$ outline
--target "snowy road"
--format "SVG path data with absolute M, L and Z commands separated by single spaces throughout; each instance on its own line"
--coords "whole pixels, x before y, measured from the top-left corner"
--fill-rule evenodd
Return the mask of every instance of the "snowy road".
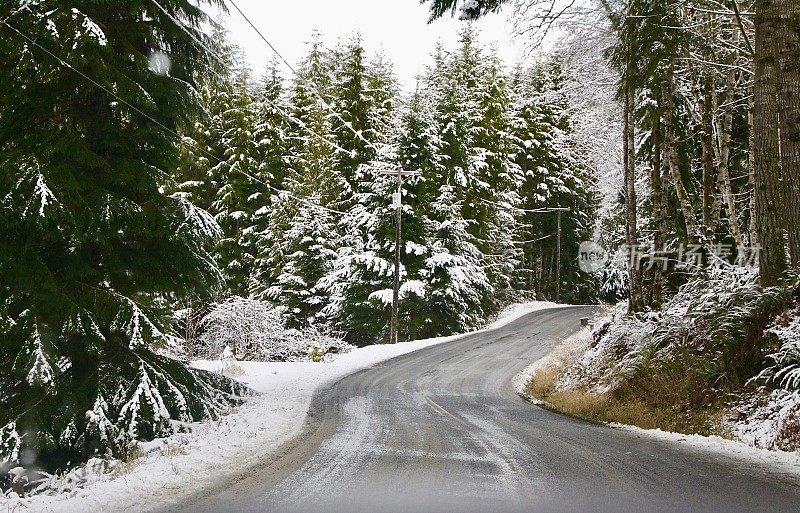
M 258 468 L 223 481 L 184 506 L 186 513 L 247 512 L 443 512 L 460 511 L 491 512 L 521 511 L 534 512 L 744 512 L 800 511 L 800 492 L 797 476 L 781 474 L 767 466 L 644 436 L 630 431 L 586 423 L 552 413 L 528 403 L 516 395 L 510 382 L 516 373 L 549 350 L 579 325 L 579 318 L 591 312 L 586 307 L 537 311 L 494 331 L 478 333 L 391 360 L 347 377 L 314 395 L 311 418 L 303 434 Z

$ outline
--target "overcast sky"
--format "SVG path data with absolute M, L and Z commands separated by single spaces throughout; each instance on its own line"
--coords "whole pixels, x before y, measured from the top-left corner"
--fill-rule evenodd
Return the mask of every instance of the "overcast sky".
M 306 54 L 308 41 L 314 29 L 318 30 L 326 44 L 333 45 L 340 39 L 348 39 L 354 32 L 360 32 L 368 52 L 380 50 L 394 63 L 396 74 L 405 90 L 413 89 L 416 77 L 431 60 L 431 54 L 437 41 L 452 49 L 457 43 L 459 27 L 464 23 L 448 17 L 427 25 L 428 7 L 415 0 L 292 0 L 278 2 L 274 0 L 236 0 L 237 4 L 286 59 L 294 65 Z M 488 45 L 495 45 L 500 56 L 507 65 L 512 65 L 522 53 L 523 45 L 511 36 L 511 25 L 508 19 L 509 14 L 501 12 L 487 17 L 476 23 L 481 33 L 481 41 Z M 254 71 L 259 74 L 273 53 L 236 11 L 230 6 L 230 13 L 224 16 L 232 40 L 244 50 Z M 286 76 L 290 76 L 288 69 L 282 67 Z

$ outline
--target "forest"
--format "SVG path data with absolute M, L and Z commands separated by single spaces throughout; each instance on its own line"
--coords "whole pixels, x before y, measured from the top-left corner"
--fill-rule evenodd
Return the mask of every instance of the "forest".
M 797 409 L 800 353 L 795 332 L 800 292 L 800 9 L 797 0 L 568 0 L 431 0 L 431 20 L 450 14 L 472 21 L 503 8 L 515 10 L 516 30 L 534 45 L 559 32 L 552 48 L 520 63 L 502 63 L 494 50 L 481 44 L 477 25 L 464 23 L 456 48 L 438 47 L 411 91 L 402 91 L 388 55 L 368 53 L 358 34 L 327 47 L 318 34 L 308 34 L 306 57 L 295 64 L 267 55 L 263 73 L 254 73 L 221 24 L 207 13 L 225 1 L 135 0 L 124 2 L 2 0 L 0 6 L 0 338 L 0 460 L 59 471 L 96 456 L 124 457 L 136 443 L 179 431 L 198 420 L 217 418 L 250 392 L 233 379 L 187 366 L 192 358 L 295 358 L 390 341 L 397 201 L 402 202 L 398 339 L 413 340 L 462 333 L 481 327 L 505 305 L 530 298 L 574 304 L 621 303 L 598 338 L 606 367 L 625 376 L 614 400 L 633 397 L 656 409 L 705 414 L 744 390 L 778 398 L 787 416 Z M 224 325 L 226 312 L 278 330 L 269 349 L 236 337 L 241 327 Z M 587 271 L 582 247 L 601 247 L 600 265 Z M 396 171 L 407 171 L 400 198 L 394 196 Z M 665 399 L 664 383 L 686 384 Z
M 586 346 L 581 347 L 545 382 L 531 385 L 563 411 L 587 418 L 688 433 L 716 434 L 766 448 L 792 450 L 797 448 L 800 371 L 800 333 L 798 329 L 800 230 L 796 209 L 800 192 L 800 3 L 795 0 L 579 1 L 432 0 L 431 19 L 451 13 L 469 21 L 509 7 L 518 15 L 517 30 L 539 43 L 552 31 L 566 28 L 597 40 L 597 27 L 605 27 L 611 37 L 601 56 L 615 74 L 614 93 L 621 110 L 616 138 L 621 161 L 615 206 L 602 216 L 595 237 L 604 246 L 606 267 L 602 287 L 617 283 L 628 298 L 599 322 Z
M 299 64 L 297 78 L 286 84 L 273 62 L 265 75 L 254 80 L 236 64 L 236 52 L 218 31 L 212 38 L 216 70 L 199 85 L 206 118 L 191 120 L 171 193 L 212 214 L 224 233 L 213 254 L 225 283 L 220 293 L 248 296 L 280 305 L 287 325 L 298 328 L 322 323 L 343 334 L 345 339 L 360 345 L 386 340 L 393 275 L 395 210 L 392 203 L 396 179 L 384 173 L 399 169 L 418 172 L 403 185 L 401 276 L 401 340 L 453 334 L 479 325 L 502 304 L 501 295 L 536 291 L 546 297 L 554 295 L 556 215 L 531 211 L 545 207 L 570 207 L 563 220 L 564 299 L 578 302 L 595 300 L 593 277 L 577 272 L 577 243 L 591 235 L 598 204 L 591 171 L 581 161 L 581 148 L 570 140 L 571 116 L 559 87 L 567 80 L 557 59 L 505 73 L 492 53 L 478 44 L 472 27 L 463 30 L 459 49 L 437 49 L 433 67 L 420 77 L 415 91 L 402 95 L 389 62 L 381 55 L 368 56 L 357 37 L 330 50 L 312 38 L 306 59 Z
M 578 271 L 578 242 L 591 237 L 599 206 L 587 143 L 575 143 L 567 83 L 576 80 L 557 57 L 505 71 L 494 53 L 477 42 L 475 28 L 465 26 L 457 49 L 438 48 L 413 92 L 401 92 L 387 57 L 367 54 L 358 36 L 327 49 L 313 33 L 294 77 L 284 78 L 275 59 L 266 63 L 266 73 L 253 76 L 222 26 L 188 1 L 153 2 L 149 0 L 121 5 L 86 3 L 75 9 L 45 9 L 51 2 L 19 4 L 2 23 L 4 92 L 0 119 L 2 222 L 0 329 L 3 335 L 0 447 L 2 458 L 59 470 L 94 455 L 124 456 L 135 441 L 167 434 L 190 422 L 215 417 L 247 392 L 225 377 L 191 369 L 173 358 L 220 357 L 227 345 L 235 358 L 287 358 L 308 352 L 311 339 L 326 352 L 346 344 L 364 345 L 388 341 L 394 258 L 394 178 L 384 172 L 400 169 L 416 172 L 403 186 L 400 316 L 400 340 L 449 335 L 479 327 L 504 304 L 523 297 L 552 298 L 557 287 L 566 302 L 597 301 L 597 277 Z M 224 312 L 267 330 L 295 330 L 271 338 L 267 349 L 245 339 L 243 324 L 226 324 Z M 568 207 L 561 220 L 541 207 Z M 556 224 L 562 224 L 561 253 L 556 249 Z

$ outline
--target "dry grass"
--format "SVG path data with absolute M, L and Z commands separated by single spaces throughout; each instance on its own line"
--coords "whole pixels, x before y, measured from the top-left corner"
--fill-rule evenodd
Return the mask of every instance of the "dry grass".
M 556 392 L 548 396 L 546 401 L 562 412 L 570 415 L 589 420 L 602 421 L 606 421 L 604 414 L 608 409 L 610 398 L 608 394 L 598 394 L 588 393 L 581 390 L 571 389 Z
M 141 451 L 138 444 L 133 446 L 123 460 L 117 462 L 110 474 L 113 480 L 114 479 L 128 475 L 140 464 Z
M 231 378 L 234 378 L 245 375 L 245 370 L 243 366 L 239 363 L 235 361 L 227 361 L 223 363 L 220 373 L 224 376 Z
M 537 399 L 545 401 L 547 397 L 551 396 L 555 390 L 555 383 L 563 369 L 553 366 L 549 366 L 541 369 L 533 375 L 526 388 L 526 393 Z
M 609 422 L 632 425 L 645 429 L 660 429 L 674 432 L 725 435 L 728 435 L 720 429 L 720 420 L 724 413 L 721 409 L 715 408 L 692 410 L 682 410 L 671 406 L 670 395 L 674 392 L 668 387 L 649 388 L 648 393 L 657 395 L 658 388 L 664 392 L 664 397 L 650 396 L 646 402 L 629 394 L 623 397 L 613 392 L 595 393 L 580 389 L 558 390 L 556 384 L 559 378 L 568 367 L 569 362 L 561 360 L 555 365 L 544 367 L 532 377 L 525 390 L 530 397 L 544 402 L 549 409 L 568 415 L 595 422 Z M 652 404 L 661 404 L 666 405 L 657 407 Z

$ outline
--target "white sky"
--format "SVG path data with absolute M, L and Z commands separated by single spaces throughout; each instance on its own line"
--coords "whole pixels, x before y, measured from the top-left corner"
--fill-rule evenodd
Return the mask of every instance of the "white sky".
M 380 49 L 394 65 L 395 72 L 405 90 L 413 89 L 415 78 L 431 61 L 431 53 L 439 40 L 448 48 L 454 48 L 457 42 L 459 29 L 464 23 L 448 16 L 428 25 L 427 21 L 429 16 L 428 5 L 420 5 L 418 0 L 294 0 L 278 2 L 274 0 L 236 0 L 237 4 L 278 50 L 292 65 L 296 65 L 307 53 L 307 43 L 315 29 L 319 31 L 325 44 L 332 47 L 338 40 L 348 40 L 353 33 L 360 32 L 366 49 L 371 53 Z M 476 22 L 481 34 L 482 43 L 495 46 L 506 65 L 513 65 L 523 53 L 524 43 L 511 37 L 510 8 L 506 12 L 490 15 Z M 258 75 L 273 56 L 272 52 L 233 7 L 229 6 L 230 12 L 225 17 L 231 40 L 243 49 L 254 72 Z M 281 64 L 285 77 L 292 74 Z

